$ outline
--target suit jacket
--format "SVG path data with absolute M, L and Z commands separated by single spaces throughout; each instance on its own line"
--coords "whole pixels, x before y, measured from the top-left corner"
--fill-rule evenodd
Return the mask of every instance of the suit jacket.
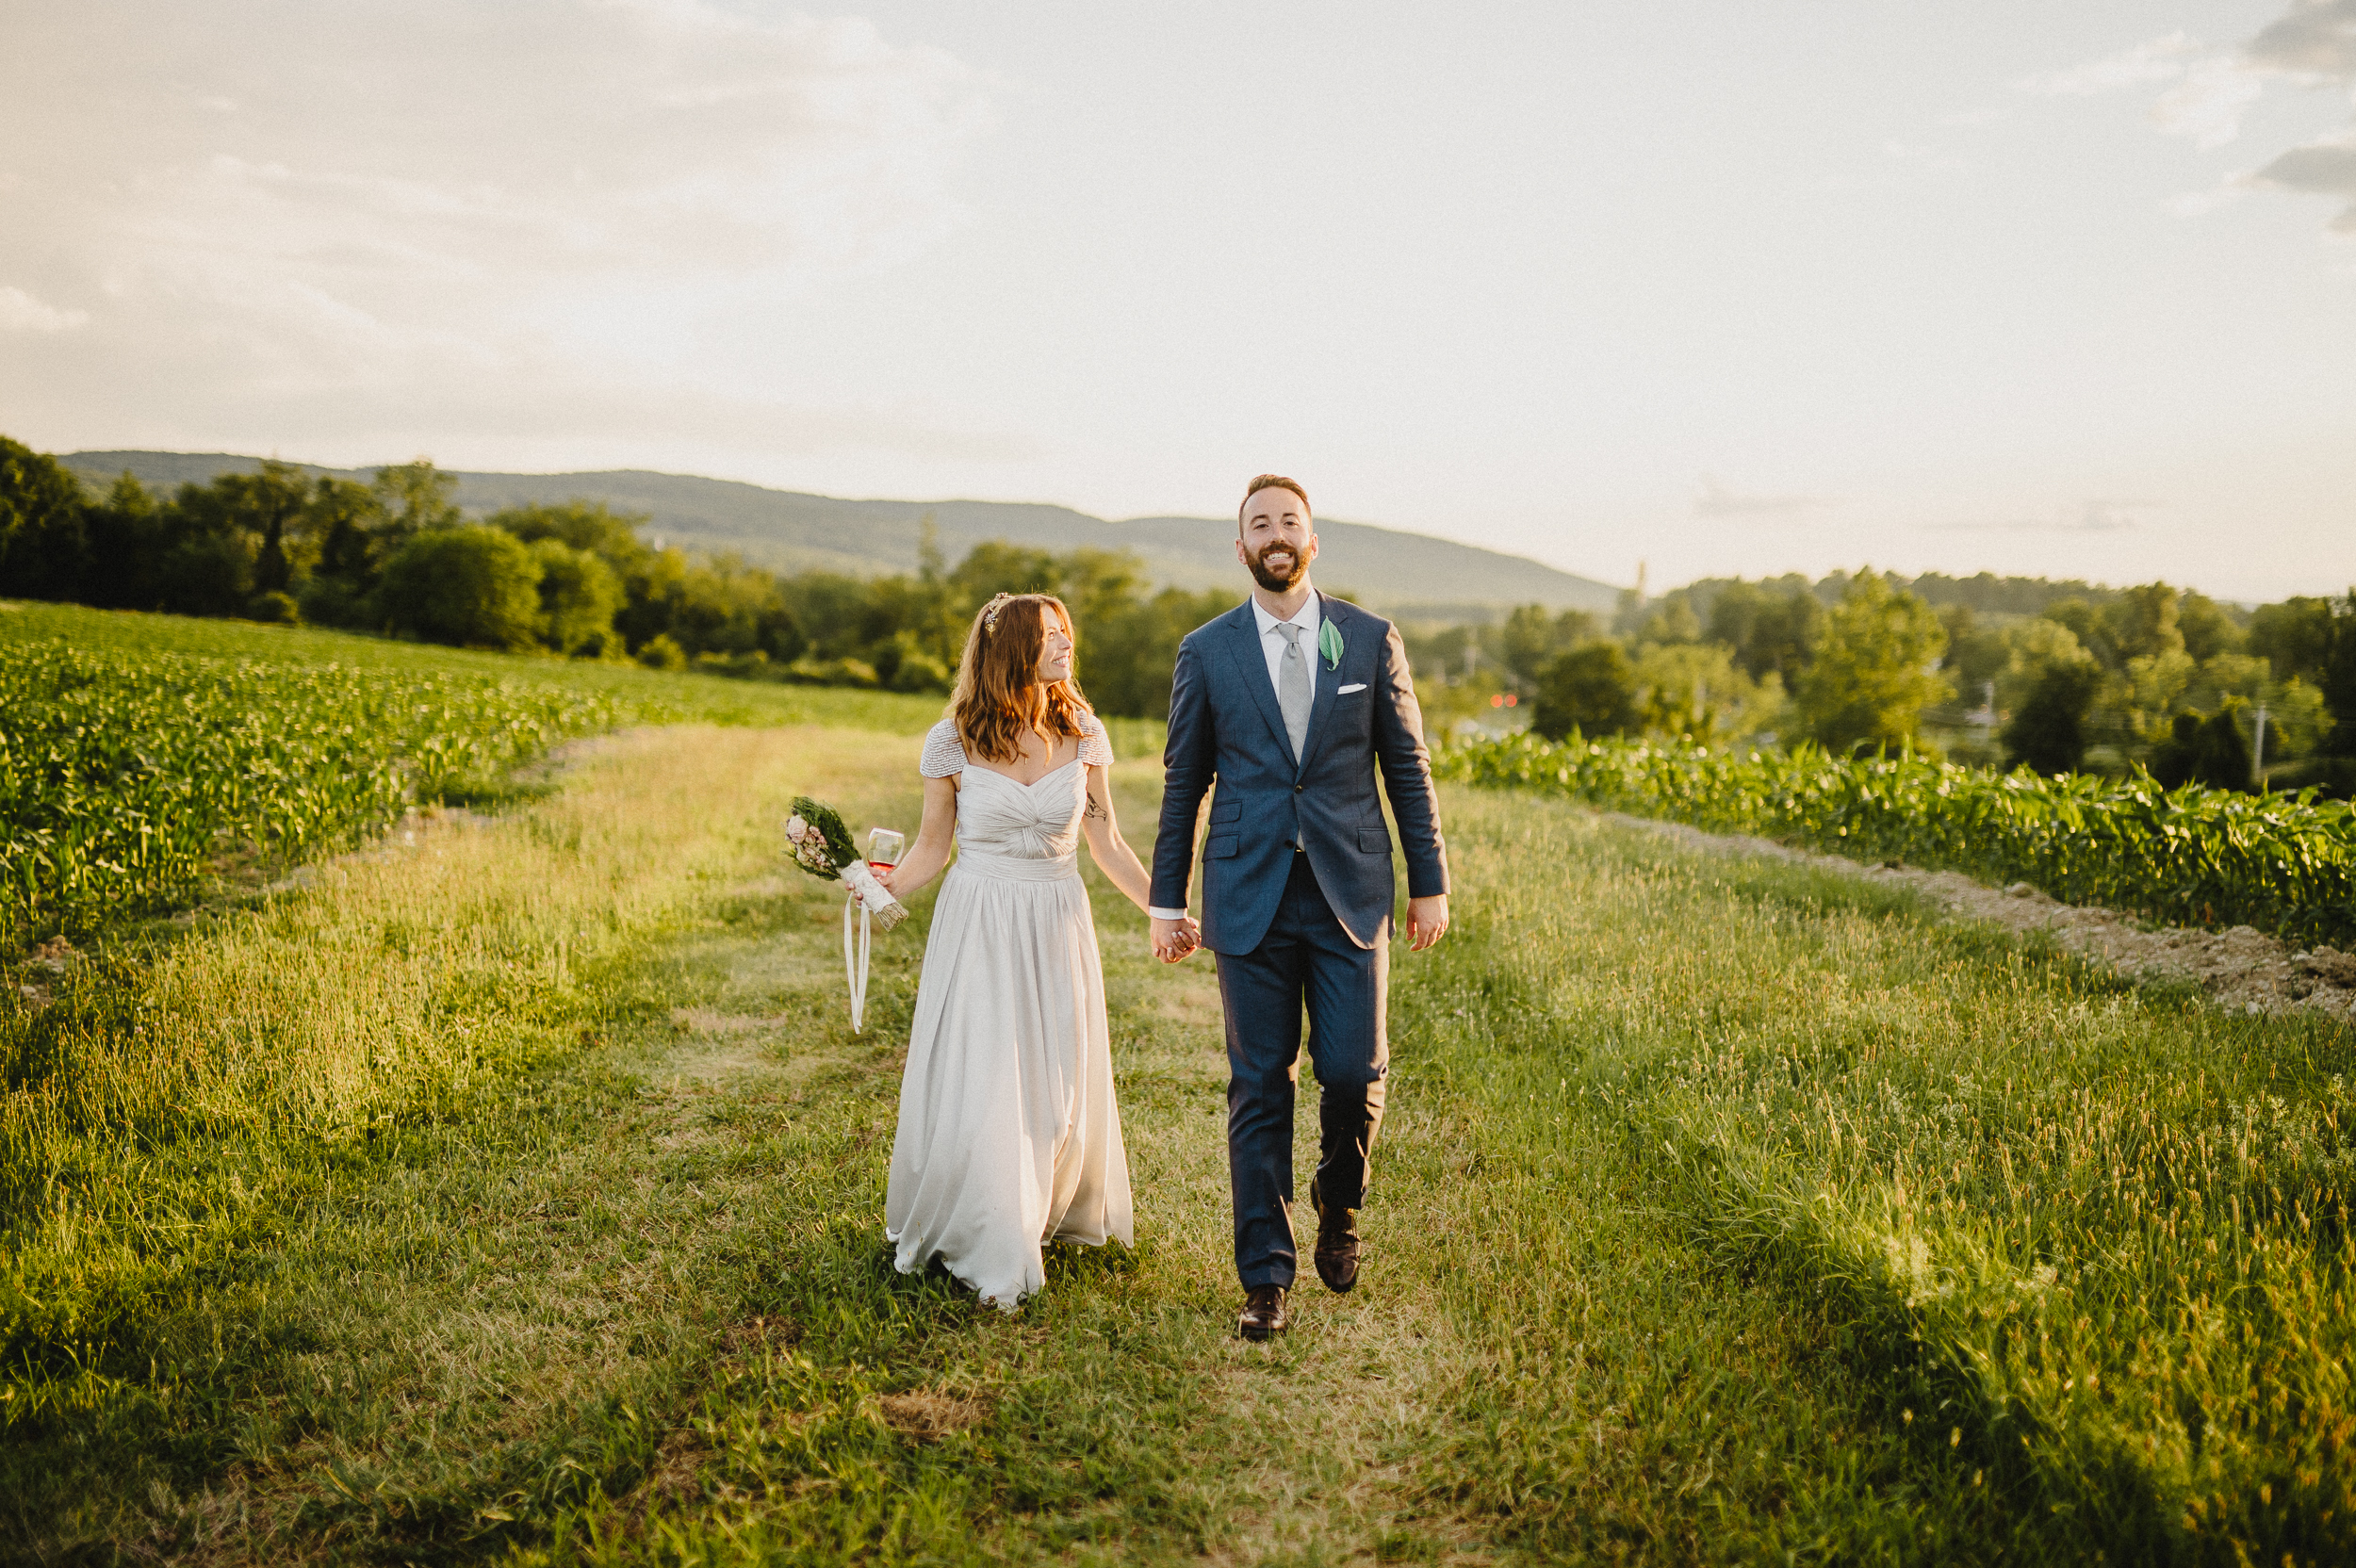
M 1221 954 L 1247 954 L 1261 944 L 1282 899 L 1300 836 L 1319 886 L 1352 941 L 1372 948 L 1395 900 L 1392 845 L 1376 792 L 1379 773 L 1402 839 L 1412 897 L 1433 896 L 1449 890 L 1445 850 L 1417 704 L 1401 639 L 1393 624 L 1344 600 L 1320 594 L 1321 614 L 1345 644 L 1337 668 L 1314 654 L 1314 696 L 1304 758 L 1292 753 L 1250 602 L 1191 632 L 1181 645 L 1174 674 L 1165 761 L 1166 784 L 1153 861 L 1151 906 L 1169 909 L 1186 906 L 1198 808 L 1217 781 L 1203 849 L 1203 929 L 1204 945 Z

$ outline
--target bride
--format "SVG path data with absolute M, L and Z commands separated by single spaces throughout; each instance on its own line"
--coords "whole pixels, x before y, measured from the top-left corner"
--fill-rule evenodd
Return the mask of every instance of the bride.
M 1096 863 L 1122 894 L 1146 908 L 1149 875 L 1116 826 L 1107 775 L 1113 757 L 1103 727 L 1070 678 L 1075 640 L 1066 606 L 1048 595 L 998 596 L 977 614 L 965 645 L 948 716 L 927 734 L 920 766 L 926 784 L 918 841 L 882 881 L 903 901 L 948 861 L 953 833 L 959 850 L 932 915 L 907 1060 L 887 1199 L 887 1229 L 901 1272 L 922 1271 L 936 1256 L 984 1301 L 1010 1311 L 1044 1284 L 1042 1244 L 1056 1239 L 1088 1245 L 1132 1240 L 1131 1193 L 1112 1080 L 1102 974 L 1090 907 L 1076 864 L 1076 839 L 1084 834 Z

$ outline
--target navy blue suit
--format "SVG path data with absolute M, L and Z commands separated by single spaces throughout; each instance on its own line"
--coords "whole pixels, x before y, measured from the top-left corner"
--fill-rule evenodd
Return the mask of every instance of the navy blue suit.
M 1304 1004 L 1320 1096 L 1321 1145 L 1317 1188 L 1327 1207 L 1361 1208 L 1383 1100 L 1388 941 L 1395 893 L 1392 845 L 1377 792 L 1378 776 L 1399 827 L 1413 898 L 1448 891 L 1445 851 L 1417 704 L 1402 643 L 1394 625 L 1348 602 L 1320 594 L 1320 615 L 1344 643 L 1337 666 L 1315 658 L 1313 705 L 1302 757 L 1293 754 L 1250 602 L 1195 630 L 1182 644 L 1173 678 L 1163 803 L 1153 861 L 1152 906 L 1185 907 L 1200 803 L 1217 783 L 1203 843 L 1202 921 L 1204 945 L 1217 954 L 1230 1061 L 1229 1139 L 1238 1272 L 1245 1286 L 1292 1283 L 1297 1259 L 1290 1221 L 1294 1087 Z

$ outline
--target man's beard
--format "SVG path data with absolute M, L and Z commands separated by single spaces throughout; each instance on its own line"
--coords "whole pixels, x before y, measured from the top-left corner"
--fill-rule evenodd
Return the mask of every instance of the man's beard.
M 1271 593 L 1288 592 L 1302 580 L 1308 569 L 1307 551 L 1281 543 L 1272 543 L 1249 559 L 1249 568 L 1259 586 Z M 1282 575 L 1267 565 L 1267 558 L 1272 553 L 1289 553 L 1292 557 L 1288 567 Z

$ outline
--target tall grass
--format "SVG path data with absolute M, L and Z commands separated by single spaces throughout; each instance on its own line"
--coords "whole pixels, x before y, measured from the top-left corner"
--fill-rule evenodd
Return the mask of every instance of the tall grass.
M 1413 1023 L 1528 1089 L 1530 1135 L 1550 1118 L 1618 1127 L 1622 1159 L 1726 1282 L 1761 1282 L 1821 1314 L 1900 1419 L 2060 1540 L 2136 1561 L 2342 1561 L 2356 1554 L 2356 1404 L 2346 1370 L 2356 1338 L 2348 1221 L 2356 1038 L 2331 1023 L 2229 1017 L 2193 996 L 2137 989 L 2058 956 L 1976 930 L 1920 923 L 1899 895 L 1768 862 L 1724 862 L 1619 840 L 1556 805 L 1496 795 L 1460 805 L 1450 827 L 1469 895 L 1450 982 L 1419 998 Z
M 2022 879 L 2067 902 L 2102 904 L 2161 919 L 2209 924 L 2245 923 L 2300 939 L 2356 940 L 2356 804 L 2296 796 L 2254 796 L 2192 785 L 2166 792 L 2141 773 L 2124 779 L 1972 769 L 1910 758 L 1838 759 L 1804 743 L 1787 753 L 1721 750 L 1674 742 L 1570 741 L 1557 744 L 1525 734 L 1443 751 L 1437 762 L 1443 776 L 1479 785 L 1529 789 L 1639 814 L 1664 816 L 1721 830 L 1770 835 L 1867 858 L 1891 857 L 2004 880 Z
M 756 736 L 647 732 L 588 762 L 571 786 L 530 814 L 498 821 L 433 818 L 375 853 L 328 863 L 303 892 L 271 899 L 138 965 L 108 960 L 72 971 L 45 1010 L 0 1003 L 0 1428 L 103 1404 L 146 1366 L 177 1280 L 223 1266 L 370 1156 L 403 1123 L 461 1114 L 483 1092 L 576 1043 L 556 1026 L 578 1003 L 574 973 L 613 956 L 744 856 L 745 764 L 776 765 Z

